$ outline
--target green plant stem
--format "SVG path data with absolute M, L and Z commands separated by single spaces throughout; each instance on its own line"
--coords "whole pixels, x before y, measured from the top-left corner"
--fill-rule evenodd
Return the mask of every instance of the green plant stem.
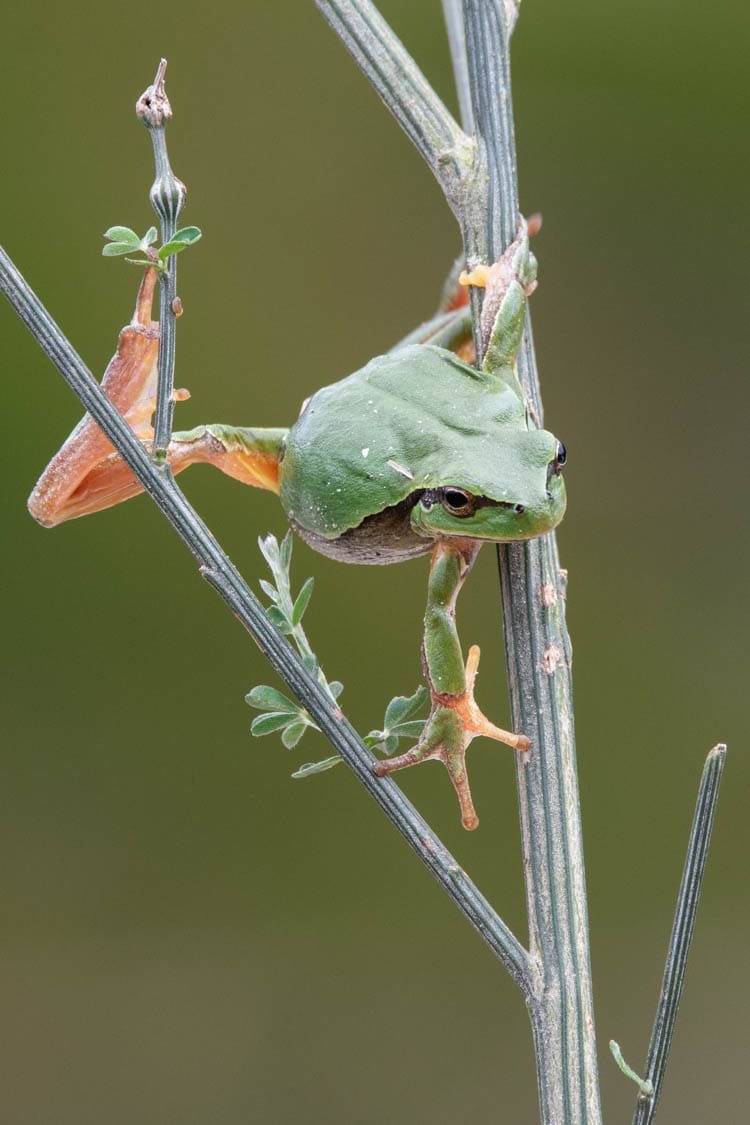
M 185 186 L 173 173 L 168 158 L 165 130 L 172 113 L 164 84 L 167 61 L 161 58 L 154 81 L 136 102 L 136 113 L 148 129 L 152 141 L 155 165 L 155 179 L 150 191 L 150 202 L 159 219 L 162 246 L 172 240 L 177 228 L 177 220 L 186 198 Z M 158 361 L 157 397 L 152 448 L 152 458 L 165 474 L 169 473 L 167 450 L 171 439 L 174 405 L 173 400 L 176 338 L 177 258 L 172 254 L 166 261 L 165 268 L 159 275 L 160 301 L 160 339 Z
M 597 1125 L 601 1122 L 589 958 L 587 912 L 574 744 L 570 670 L 570 645 L 564 621 L 564 580 L 559 567 L 555 536 L 550 536 L 498 549 L 502 591 L 513 726 L 531 737 L 534 750 L 519 761 L 517 772 L 534 984 L 529 1007 L 535 1045 L 541 1113 L 544 1125 Z M 446 0 L 445 9 L 464 128 L 476 127 L 470 159 L 458 184 L 438 178 L 456 215 L 462 233 L 467 266 L 497 260 L 517 233 L 518 203 L 510 85 L 508 14 L 513 20 L 519 7 L 510 0 Z M 370 15 L 353 54 L 395 117 L 403 124 L 412 91 L 376 80 L 366 60 L 387 58 L 394 67 L 404 49 L 388 29 Z M 533 346 L 528 328 L 519 360 L 519 375 L 541 422 L 541 405 Z M 372 4 L 340 4 L 338 32 L 349 46 L 346 10 L 373 11 Z M 480 358 L 486 345 L 477 328 L 482 294 L 475 287 L 471 292 L 477 354 Z M 322 11 L 331 7 L 316 0 Z
M 5 252 L 0 247 L 0 288 L 18 315 L 120 454 L 201 566 L 201 574 L 209 581 L 253 638 L 286 685 L 309 712 L 334 747 L 494 953 L 527 997 L 531 992 L 529 955 L 435 834 L 392 781 L 375 777 L 372 769 L 375 759 L 322 686 L 307 672 L 291 646 L 273 626 L 262 607 L 205 524 L 195 512 L 172 478 L 153 464 L 145 448 L 116 408 L 111 404 L 88 369 Z
M 639 1096 L 632 1125 L 652 1125 L 664 1080 L 693 934 L 726 754 L 726 745 L 720 744 L 710 750 L 703 769 L 680 887 L 656 1015 L 647 1057 L 644 1080 L 653 1084 L 652 1096 Z
M 397 37 L 370 0 L 315 0 L 317 7 L 352 55 L 360 68 L 432 170 L 454 212 L 460 207 L 464 182 L 472 167 L 474 155 L 473 143 L 456 122 Z
M 571 648 L 565 621 L 565 579 L 560 568 L 555 534 L 535 540 L 498 546 L 504 629 L 513 726 L 532 739 L 532 753 L 517 760 L 517 777 L 532 961 L 538 970 L 536 995 L 529 1008 L 534 1036 L 542 1122 L 595 1125 L 601 1121 L 589 952 L 587 908 L 575 749 L 571 673 Z M 510 81 L 509 38 L 505 5 L 498 0 L 462 0 L 473 116 L 477 124 L 479 160 L 486 174 L 477 177 L 489 187 L 481 223 L 477 223 L 479 208 L 468 210 L 463 232 L 467 257 L 494 262 L 516 234 L 518 219 L 518 199 Z M 518 363 L 519 375 L 541 425 L 543 413 L 529 319 Z

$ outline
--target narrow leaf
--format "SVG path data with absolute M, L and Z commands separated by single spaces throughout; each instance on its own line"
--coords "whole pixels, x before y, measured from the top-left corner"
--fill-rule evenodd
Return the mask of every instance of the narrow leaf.
M 278 591 L 273 584 L 263 579 L 259 579 L 259 584 L 264 593 L 274 602 L 278 604 L 279 596 Z
M 313 590 L 314 584 L 314 580 L 311 576 L 304 583 L 294 604 L 291 620 L 294 627 L 300 623 L 309 603 Z
M 308 763 L 302 766 L 290 776 L 296 779 L 303 778 L 329 770 L 344 760 L 339 755 L 335 755 L 326 759 L 312 763 Z
M 129 244 L 131 248 L 137 247 L 140 243 L 140 239 L 136 232 L 129 228 L 122 226 L 112 226 L 104 233 L 103 237 L 114 242 L 125 243 Z
M 386 738 L 383 744 L 383 751 L 387 756 L 391 756 L 398 749 L 398 737 L 390 733 Z
M 283 731 L 281 736 L 284 746 L 288 749 L 294 748 L 306 731 L 308 724 L 304 722 L 290 723 Z
M 270 568 L 273 570 L 278 563 L 279 559 L 279 546 L 275 536 L 269 533 L 266 537 L 258 537 L 258 544 L 259 548 Z
M 292 626 L 288 619 L 281 609 L 277 606 L 271 606 L 266 609 L 266 614 L 269 619 L 283 634 L 289 634 L 292 630 Z
M 174 240 L 189 245 L 199 240 L 202 236 L 202 231 L 198 228 L 194 226 L 189 226 L 176 231 L 174 236 Z
M 158 250 L 158 256 L 163 261 L 170 256 L 180 253 L 188 247 L 189 243 L 175 239 L 161 246 Z
M 424 729 L 427 719 L 418 719 L 400 723 L 391 729 L 390 733 L 399 739 L 404 738 L 418 738 Z
M 257 685 L 245 697 L 245 702 L 256 709 L 270 711 L 284 711 L 294 714 L 299 714 L 299 706 L 283 693 L 275 688 L 267 685 Z
M 140 243 L 144 249 L 152 245 L 158 239 L 158 232 L 156 226 L 151 226 L 147 231 Z
M 282 567 L 288 573 L 291 561 L 293 544 L 292 533 L 290 529 L 285 535 L 281 543 L 279 551 L 279 555 Z
M 152 267 L 161 273 L 164 272 L 164 267 L 163 263 L 146 258 L 141 259 L 125 258 L 125 261 L 136 266 L 148 267 Z
M 261 737 L 292 725 L 296 727 L 298 724 L 292 720 L 297 717 L 285 712 L 272 712 L 255 717 L 251 725 L 251 734 L 256 737 Z
M 427 689 L 420 685 L 412 696 L 397 696 L 390 701 L 386 709 L 384 723 L 384 728 L 389 729 L 401 722 L 420 708 L 427 698 Z
M 119 256 L 125 254 L 134 252 L 138 247 L 138 243 L 135 244 L 123 242 L 112 242 L 105 244 L 102 248 L 102 256 L 110 257 L 111 256 Z

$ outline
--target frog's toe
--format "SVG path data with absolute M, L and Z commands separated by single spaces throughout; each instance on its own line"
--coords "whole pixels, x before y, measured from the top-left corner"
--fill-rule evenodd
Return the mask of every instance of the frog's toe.
M 427 760 L 439 760 L 444 764 L 449 774 L 458 798 L 463 828 L 470 830 L 477 829 L 479 822 L 472 799 L 465 759 L 465 752 L 469 739 L 460 738 L 457 745 L 452 745 L 450 740 L 433 742 L 428 738 L 422 740 L 409 750 L 397 757 L 378 762 L 374 767 L 375 774 L 381 777 Z
M 474 689 L 480 657 L 479 645 L 474 645 L 469 649 L 465 671 L 466 687 L 464 693 L 453 698 L 453 702 L 445 701 L 456 713 L 469 739 L 479 736 L 485 736 L 504 743 L 520 752 L 527 752 L 530 748 L 530 741 L 527 736 L 507 731 L 490 722 L 479 708 L 474 699 Z

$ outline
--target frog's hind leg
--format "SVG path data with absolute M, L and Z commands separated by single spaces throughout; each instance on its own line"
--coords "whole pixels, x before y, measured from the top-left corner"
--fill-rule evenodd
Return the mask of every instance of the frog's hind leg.
M 42 474 L 28 501 L 29 511 L 40 524 L 48 527 L 113 506 L 141 492 L 142 487 L 91 416 L 84 416 Z M 104 392 L 131 426 L 136 436 L 148 446 L 153 438 L 151 420 L 156 400 L 159 324 L 150 318 L 157 273 L 148 268 L 140 285 L 133 319 L 120 333 L 116 352 L 107 367 L 101 384 Z M 174 474 L 198 462 L 213 464 L 229 475 L 248 484 L 278 492 L 278 458 L 285 429 L 249 429 L 215 425 L 173 435 L 167 456 Z M 187 390 L 175 390 L 174 397 L 177 402 L 189 397 Z
M 455 625 L 455 609 L 457 597 L 481 546 L 481 540 L 449 539 L 436 542 L 431 562 L 423 650 L 423 663 L 431 697 L 430 715 L 418 743 L 400 756 L 378 762 L 374 768 L 376 775 L 383 776 L 426 760 L 441 760 L 447 769 L 458 798 L 464 827 L 470 829 L 477 828 L 478 821 L 471 794 L 466 765 L 466 752 L 474 737 L 483 736 L 502 742 L 519 751 L 528 751 L 530 743 L 526 736 L 503 730 L 489 722 L 473 699 L 480 654 L 479 646 L 471 646 L 465 666 Z

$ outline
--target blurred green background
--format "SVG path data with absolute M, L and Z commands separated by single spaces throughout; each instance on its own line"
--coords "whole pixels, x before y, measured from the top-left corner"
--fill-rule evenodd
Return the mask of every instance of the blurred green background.
M 536 1101 L 528 1020 L 514 987 L 345 770 L 301 783 L 288 779 L 296 765 L 326 752 L 311 736 L 291 755 L 274 738 L 251 742 L 244 692 L 270 678 L 255 647 L 196 573 L 191 558 L 146 499 L 48 533 L 26 516 L 25 495 L 80 413 L 76 400 L 7 307 L 2 305 L 4 593 L 0 1117 L 17 1125 L 238 1125 L 242 1123 L 535 1122 Z M 605 1050 L 612 1035 L 637 1068 L 645 1052 L 703 753 L 723 739 L 731 752 L 661 1119 L 666 1123 L 746 1120 L 748 1031 L 747 468 L 747 5 L 735 2 L 526 0 L 514 43 L 514 86 L 522 207 L 546 216 L 537 244 L 541 283 L 532 303 L 548 423 L 569 445 L 569 513 L 559 535 L 569 594 L 598 1029 L 607 1120 L 628 1120 L 634 1093 Z M 202 226 L 205 240 L 183 260 L 177 382 L 193 391 L 178 423 L 289 424 L 306 394 L 362 364 L 430 313 L 459 239 L 436 186 L 312 4 L 183 4 L 173 11 L 74 2 L 6 7 L 2 20 L 4 113 L 1 239 L 92 368 L 101 372 L 130 313 L 137 277 L 129 266 L 100 259 L 101 234 L 110 224 L 149 226 L 150 143 L 131 110 L 163 53 L 169 60 L 171 162 L 190 189 L 185 220 Z M 330 675 L 344 678 L 346 711 L 361 731 L 378 724 L 386 700 L 417 685 L 426 561 L 389 568 L 346 568 L 296 546 L 295 578 L 317 577 L 308 629 Z M 438 768 L 412 771 L 399 781 L 522 937 L 525 931 L 512 761 L 506 749 L 480 742 L 470 755 L 481 830 L 462 833 L 449 781 Z M 201 469 L 181 480 L 246 576 L 262 574 L 256 535 L 285 528 L 276 500 Z M 487 549 L 459 604 L 461 638 L 483 644 L 479 700 L 498 722 L 506 718 L 494 553 Z M 451 104 L 451 80 L 438 0 L 389 1 L 381 7 Z

